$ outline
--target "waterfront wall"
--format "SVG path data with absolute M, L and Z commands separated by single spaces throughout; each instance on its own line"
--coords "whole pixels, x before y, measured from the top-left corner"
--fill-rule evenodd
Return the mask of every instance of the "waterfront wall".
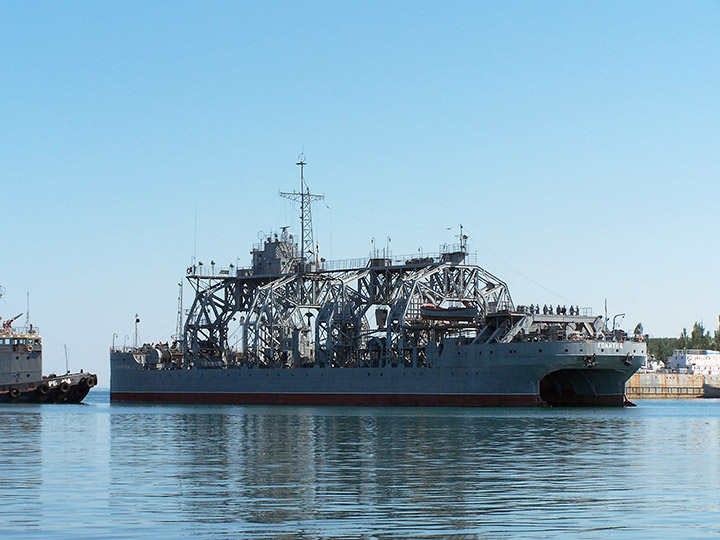
M 626 395 L 629 399 L 648 398 L 687 398 L 710 397 L 720 397 L 720 375 L 709 375 L 674 373 L 636 373 L 627 381 L 625 389 Z

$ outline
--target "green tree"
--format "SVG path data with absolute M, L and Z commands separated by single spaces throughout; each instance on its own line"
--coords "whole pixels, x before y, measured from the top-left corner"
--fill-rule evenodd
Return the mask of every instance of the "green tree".
M 689 348 L 696 349 L 706 349 L 710 348 L 711 344 L 711 338 L 710 334 L 705 332 L 704 325 L 700 322 L 695 322 L 691 333 L 690 344 Z
M 665 337 L 661 338 L 650 338 L 648 341 L 648 352 L 653 355 L 655 360 L 665 362 L 672 354 L 675 349 L 682 348 L 678 344 L 680 340 L 677 338 L 672 338 Z
M 688 329 L 684 328 L 680 336 L 678 343 L 678 348 L 685 349 L 690 348 L 690 339 L 688 335 L 687 330 Z
M 666 362 L 676 349 L 709 349 L 720 350 L 720 316 L 718 328 L 711 336 L 710 331 L 706 331 L 702 322 L 695 322 L 693 326 L 690 334 L 688 334 L 687 329 L 683 328 L 682 332 L 678 338 L 670 338 L 666 337 L 658 338 L 650 338 L 648 341 L 648 353 L 654 356 L 654 360 Z

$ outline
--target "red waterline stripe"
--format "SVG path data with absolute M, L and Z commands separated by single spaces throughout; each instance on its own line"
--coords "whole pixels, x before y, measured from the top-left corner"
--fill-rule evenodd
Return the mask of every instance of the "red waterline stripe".
M 199 404 L 295 405 L 370 406 L 456 406 L 460 407 L 477 406 L 535 406 L 543 404 L 539 395 L 473 395 L 451 394 L 343 394 L 267 393 L 174 393 L 170 392 L 154 393 L 130 392 L 111 392 L 111 401 L 116 402 L 194 403 Z

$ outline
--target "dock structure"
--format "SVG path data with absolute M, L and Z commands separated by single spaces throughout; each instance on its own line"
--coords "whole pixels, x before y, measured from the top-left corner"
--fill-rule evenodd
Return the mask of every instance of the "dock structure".
M 625 389 L 627 397 L 633 399 L 650 398 L 654 399 L 661 398 L 681 399 L 686 398 L 699 398 L 703 397 L 720 398 L 720 375 L 708 375 L 689 373 L 657 372 L 637 372 L 627 381 Z

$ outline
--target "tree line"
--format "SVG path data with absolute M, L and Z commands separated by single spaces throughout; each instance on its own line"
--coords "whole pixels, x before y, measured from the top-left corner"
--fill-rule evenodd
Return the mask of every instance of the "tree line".
M 702 322 L 695 322 L 689 335 L 685 327 L 678 338 L 671 337 L 651 338 L 648 341 L 648 353 L 654 355 L 655 360 L 665 362 L 672 355 L 674 350 L 679 349 L 703 349 L 720 350 L 720 327 L 711 334 L 710 331 L 706 331 Z

